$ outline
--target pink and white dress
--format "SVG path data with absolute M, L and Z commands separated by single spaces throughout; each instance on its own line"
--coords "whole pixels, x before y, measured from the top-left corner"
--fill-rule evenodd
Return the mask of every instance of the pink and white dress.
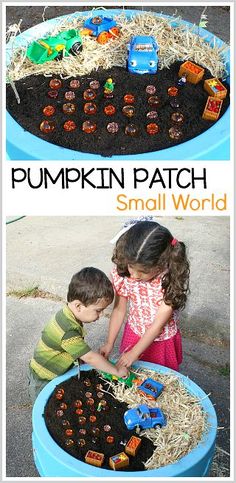
M 135 345 L 154 321 L 158 311 L 158 308 L 163 300 L 163 293 L 161 284 L 162 280 L 162 276 L 158 276 L 149 281 L 137 281 L 131 278 L 119 276 L 115 267 L 111 274 L 115 293 L 128 299 L 129 304 L 128 313 L 128 318 L 126 322 L 120 348 L 121 353 L 128 351 Z M 179 365 L 182 361 L 182 348 L 181 335 L 179 329 L 179 312 L 175 310 L 159 336 L 154 341 L 139 357 L 142 360 L 160 364 L 175 370 L 178 370 Z

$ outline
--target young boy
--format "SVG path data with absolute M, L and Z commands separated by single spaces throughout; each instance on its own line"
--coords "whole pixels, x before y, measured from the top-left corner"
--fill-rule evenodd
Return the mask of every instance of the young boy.
M 41 338 L 36 346 L 33 357 L 30 362 L 29 369 L 29 393 L 33 403 L 38 394 L 47 383 L 54 378 L 66 372 L 73 364 L 75 360 L 80 359 L 95 368 L 115 375 L 119 377 L 127 377 L 129 371 L 124 367 L 118 369 L 110 363 L 100 354 L 91 350 L 84 340 L 83 323 L 90 323 L 98 320 L 104 309 L 113 301 L 114 295 L 112 284 L 106 275 L 101 271 L 92 267 L 88 267 L 83 269 L 72 277 L 68 290 L 67 299 L 67 303 L 49 322 L 45 327 L 42 332 Z

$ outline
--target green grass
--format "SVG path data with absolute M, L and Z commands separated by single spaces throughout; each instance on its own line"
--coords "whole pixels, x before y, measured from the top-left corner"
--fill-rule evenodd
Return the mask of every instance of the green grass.
M 24 298 L 35 298 L 48 299 L 56 301 L 61 301 L 65 300 L 61 297 L 55 294 L 53 294 L 47 291 L 45 291 L 39 288 L 39 286 L 34 286 L 32 287 L 28 287 L 24 289 L 18 290 L 12 290 L 7 293 L 7 296 L 10 296 L 15 297 L 19 299 Z
M 230 374 L 230 367 L 229 363 L 227 363 L 223 366 L 220 366 L 218 370 L 219 373 L 223 376 L 228 377 Z
M 13 290 L 8 292 L 7 295 L 9 296 L 13 296 L 18 298 L 29 297 L 37 297 L 38 295 L 39 290 L 39 286 L 32 286 L 34 287 L 29 287 L 24 289 L 18 290 Z

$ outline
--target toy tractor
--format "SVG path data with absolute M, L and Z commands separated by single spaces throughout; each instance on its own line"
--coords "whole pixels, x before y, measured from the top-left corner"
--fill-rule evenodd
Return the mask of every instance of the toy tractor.
M 101 44 L 106 44 L 109 39 L 114 39 L 118 37 L 120 33 L 120 31 L 116 23 L 112 18 L 101 16 L 96 16 L 91 18 L 90 18 L 85 21 L 83 30 L 81 32 L 82 35 L 90 35 L 96 38 L 97 42 Z
M 81 51 L 82 47 L 82 40 L 79 31 L 74 29 L 72 29 L 60 33 L 56 36 L 49 37 L 37 40 L 33 42 L 30 45 L 27 50 L 27 56 L 33 63 L 38 64 L 42 64 L 48 61 L 56 59 L 61 59 L 64 55 L 66 58 L 69 54 L 76 55 Z
M 132 387 L 133 384 L 139 384 L 141 383 L 141 379 L 137 379 L 137 377 L 134 373 L 130 372 L 128 377 L 126 378 L 119 378 L 116 376 L 109 373 L 104 373 L 106 372 L 101 371 L 103 378 L 109 381 L 113 381 L 111 382 L 117 381 L 125 384 L 125 386 L 130 387 Z M 115 363 L 110 361 L 114 366 L 115 364 Z

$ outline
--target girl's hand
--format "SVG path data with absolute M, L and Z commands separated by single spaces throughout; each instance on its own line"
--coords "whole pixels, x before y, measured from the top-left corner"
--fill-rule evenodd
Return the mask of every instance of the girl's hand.
M 137 359 L 132 353 L 132 351 L 128 351 L 130 352 L 126 352 L 121 355 L 117 363 L 117 368 L 124 366 L 128 368 L 132 365 L 132 363 Z
M 107 342 L 107 343 L 100 348 L 100 354 L 107 359 L 112 351 L 113 347 L 113 344 Z

